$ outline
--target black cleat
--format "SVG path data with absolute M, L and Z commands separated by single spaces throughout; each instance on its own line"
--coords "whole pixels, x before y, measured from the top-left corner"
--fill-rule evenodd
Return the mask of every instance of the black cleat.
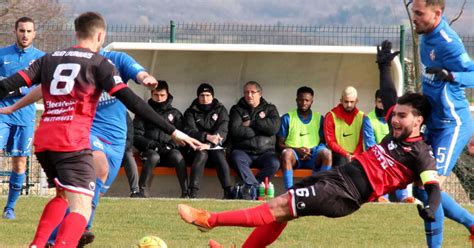
M 82 248 L 88 244 L 92 243 L 94 241 L 95 235 L 91 232 L 93 231 L 86 230 L 82 235 L 78 243 L 77 248 Z

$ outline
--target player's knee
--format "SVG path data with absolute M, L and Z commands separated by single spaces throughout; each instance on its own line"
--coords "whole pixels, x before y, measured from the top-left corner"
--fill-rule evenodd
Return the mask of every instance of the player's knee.
M 320 156 L 322 160 L 325 165 L 332 165 L 332 154 L 330 150 L 328 149 L 323 149 L 318 152 L 318 156 Z
M 16 173 L 20 174 L 25 172 L 26 170 L 26 158 L 24 157 L 13 157 L 12 160 L 12 170 Z

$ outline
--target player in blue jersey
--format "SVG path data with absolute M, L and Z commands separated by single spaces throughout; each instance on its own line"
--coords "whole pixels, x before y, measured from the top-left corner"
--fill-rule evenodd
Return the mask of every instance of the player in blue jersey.
M 437 168 L 441 184 L 451 172 L 459 156 L 473 134 L 473 125 L 468 102 L 465 97 L 464 88 L 474 88 L 474 63 L 469 57 L 459 36 L 452 30 L 443 14 L 445 5 L 445 0 L 414 0 L 412 6 L 413 17 L 416 32 L 423 35 L 420 40 L 420 56 L 425 72 L 422 77 L 423 93 L 431 103 L 433 109 L 430 118 L 426 121 L 427 130 L 426 139 L 431 145 L 436 156 Z M 425 222 L 425 227 L 428 247 L 440 247 L 442 243 L 444 215 L 464 225 L 471 233 L 471 239 L 474 235 L 474 216 L 459 205 L 446 193 L 442 191 L 442 208 L 437 208 L 435 222 Z M 422 188 L 414 187 L 414 195 L 426 203 L 426 193 Z
M 26 176 L 26 166 L 27 156 L 30 156 L 31 147 L 34 129 L 36 111 L 34 103 L 10 115 L 0 115 L 0 150 L 3 150 L 4 154 L 12 157 L 12 170 L 9 181 L 9 192 L 7 202 L 4 208 L 2 217 L 5 219 L 15 219 L 14 209 L 21 192 L 22 187 Z M 27 67 L 35 60 L 44 55 L 44 52 L 37 49 L 32 44 L 35 37 L 35 23 L 30 17 L 21 17 L 15 23 L 15 28 L 14 33 L 16 37 L 16 42 L 9 46 L 0 49 L 0 77 L 3 78 L 9 77 L 18 71 Z M 13 92 L 8 96 L 0 101 L 0 107 L 5 107 L 13 104 L 30 91 L 27 87 L 23 87 L 18 90 Z

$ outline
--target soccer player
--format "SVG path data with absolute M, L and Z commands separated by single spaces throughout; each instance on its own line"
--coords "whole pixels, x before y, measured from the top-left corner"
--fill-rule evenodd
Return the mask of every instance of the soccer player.
M 280 129 L 277 135 L 277 146 L 282 150 L 280 159 L 284 182 L 285 189 L 288 190 L 293 184 L 293 167 L 298 168 L 306 168 L 323 171 L 331 169 L 332 163 L 331 151 L 327 149 L 324 143 L 323 122 L 323 116 L 318 112 L 312 112 L 311 107 L 313 102 L 314 92 L 310 87 L 303 86 L 298 88 L 296 102 L 297 108 L 287 113 L 281 117 Z
M 469 57 L 460 38 L 450 26 L 443 14 L 445 6 L 445 0 L 414 0 L 412 4 L 413 21 L 415 26 L 415 30 L 418 34 L 422 34 L 420 41 L 420 55 L 422 64 L 426 71 L 422 76 L 422 91 L 432 105 L 431 117 L 426 121 L 427 131 L 427 142 L 431 144 L 436 158 L 436 166 L 440 179 L 441 185 L 452 170 L 457 160 L 473 133 L 473 125 L 468 102 L 465 96 L 465 88 L 474 87 L 474 63 Z M 441 208 L 436 212 L 436 222 L 426 222 L 425 226 L 427 242 L 429 247 L 438 247 L 442 246 L 444 215 L 453 220 L 464 225 L 471 232 L 471 238 L 474 237 L 474 216 L 459 205 L 446 192 L 442 192 Z M 414 195 L 426 203 L 426 194 L 423 189 L 414 187 Z
M 122 80 L 115 68 L 107 59 L 97 54 L 105 39 L 105 21 L 99 14 L 92 12 L 85 12 L 75 19 L 76 36 L 78 40 L 78 45 L 70 48 L 53 52 L 35 61 L 27 70 L 23 70 L 0 82 L 0 97 L 4 97 L 11 91 L 26 85 L 30 86 L 32 82 L 42 82 L 42 93 L 45 104 L 45 110 L 36 134 L 35 145 L 36 155 L 46 174 L 51 186 L 55 183 L 57 195 L 46 205 L 42 215 L 31 247 L 43 247 L 52 231 L 57 225 L 61 224 L 54 247 L 75 247 L 86 225 L 91 213 L 91 200 L 94 193 L 96 176 L 93 165 L 92 153 L 90 149 L 90 129 L 96 109 L 96 105 L 103 90 L 116 97 L 134 113 L 146 118 L 169 133 L 180 144 L 188 144 L 194 148 L 198 148 L 201 144 L 173 127 L 163 119 L 154 113 L 146 103 L 132 92 Z M 65 212 L 69 205 L 71 212 L 64 218 Z
M 438 207 L 440 199 L 440 189 L 437 177 L 435 162 L 430 146 L 423 141 L 420 128 L 430 111 L 429 103 L 421 94 L 413 93 L 408 93 L 397 99 L 396 90 L 390 75 L 390 62 L 399 53 L 391 53 L 391 43 L 383 42 L 382 50 L 378 50 L 377 60 L 380 68 L 381 89 L 384 102 L 384 106 L 389 106 L 387 116 L 390 116 L 390 134 L 385 137 L 379 145 L 373 146 L 367 151 L 355 156 L 352 161 L 347 164 L 304 179 L 287 192 L 264 204 L 251 208 L 224 212 L 210 213 L 204 210 L 198 210 L 183 204 L 178 204 L 178 210 L 181 217 L 185 222 L 196 225 L 202 230 L 207 230 L 219 226 L 233 226 L 256 227 L 242 247 L 265 247 L 273 242 L 281 233 L 289 221 L 299 217 L 311 215 L 321 215 L 334 218 L 348 215 L 358 210 L 363 203 L 375 199 L 379 196 L 405 186 L 415 180 L 423 183 L 428 195 L 428 204 L 419 207 L 420 216 L 427 221 L 434 221 L 433 213 Z
M 36 109 L 33 103 L 22 110 L 9 115 L 0 115 L 0 150 L 3 150 L 4 155 L 11 156 L 12 170 L 9 180 L 9 192 L 7 202 L 2 215 L 3 219 L 15 219 L 14 209 L 21 192 L 22 187 L 26 176 L 26 166 L 27 158 L 30 154 L 35 122 Z M 16 43 L 0 49 L 0 77 L 5 78 L 28 66 L 35 60 L 44 55 L 44 53 L 33 46 L 33 42 L 35 37 L 35 23 L 30 17 L 22 17 L 15 21 L 15 29 L 13 32 L 16 38 Z M 0 101 L 0 107 L 9 106 L 13 104 L 30 91 L 26 86 L 13 92 L 8 96 Z

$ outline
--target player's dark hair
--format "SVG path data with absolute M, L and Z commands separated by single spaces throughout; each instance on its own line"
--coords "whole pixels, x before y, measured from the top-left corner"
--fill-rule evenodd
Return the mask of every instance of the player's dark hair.
M 104 18 L 98 13 L 94 12 L 85 12 L 76 18 L 74 22 L 76 34 L 78 38 L 84 39 L 85 38 L 90 38 L 99 30 L 105 30 L 106 26 Z
M 20 22 L 29 22 L 33 23 L 33 27 L 35 28 L 35 23 L 33 19 L 29 17 L 22 17 L 18 19 L 17 19 L 15 23 L 15 29 L 16 31 Z
M 445 0 L 425 0 L 425 6 L 439 6 L 442 10 L 444 13 L 445 5 Z
M 158 91 L 165 90 L 169 95 L 169 89 L 167 81 L 163 80 L 158 80 L 158 85 L 155 89 L 151 90 L 152 94 L 154 91 Z
M 314 96 L 314 92 L 311 88 L 306 86 L 303 86 L 297 89 L 297 95 L 296 93 L 297 97 L 301 94 L 306 93 L 308 93 L 312 95 L 310 96 Z
M 380 89 L 378 89 L 377 91 L 376 89 L 375 96 L 375 100 L 378 98 L 382 99 L 380 98 L 382 98 Z
M 244 88 L 248 86 L 248 85 L 252 85 L 256 87 L 259 92 L 263 93 L 263 92 L 262 88 L 258 82 L 254 81 L 247 81 L 249 82 L 245 83 Z
M 413 109 L 413 115 L 418 116 L 423 116 L 425 122 L 429 118 L 431 111 L 431 106 L 427 98 L 419 93 L 407 92 L 397 100 L 397 104 L 402 105 L 408 105 L 412 107 Z

